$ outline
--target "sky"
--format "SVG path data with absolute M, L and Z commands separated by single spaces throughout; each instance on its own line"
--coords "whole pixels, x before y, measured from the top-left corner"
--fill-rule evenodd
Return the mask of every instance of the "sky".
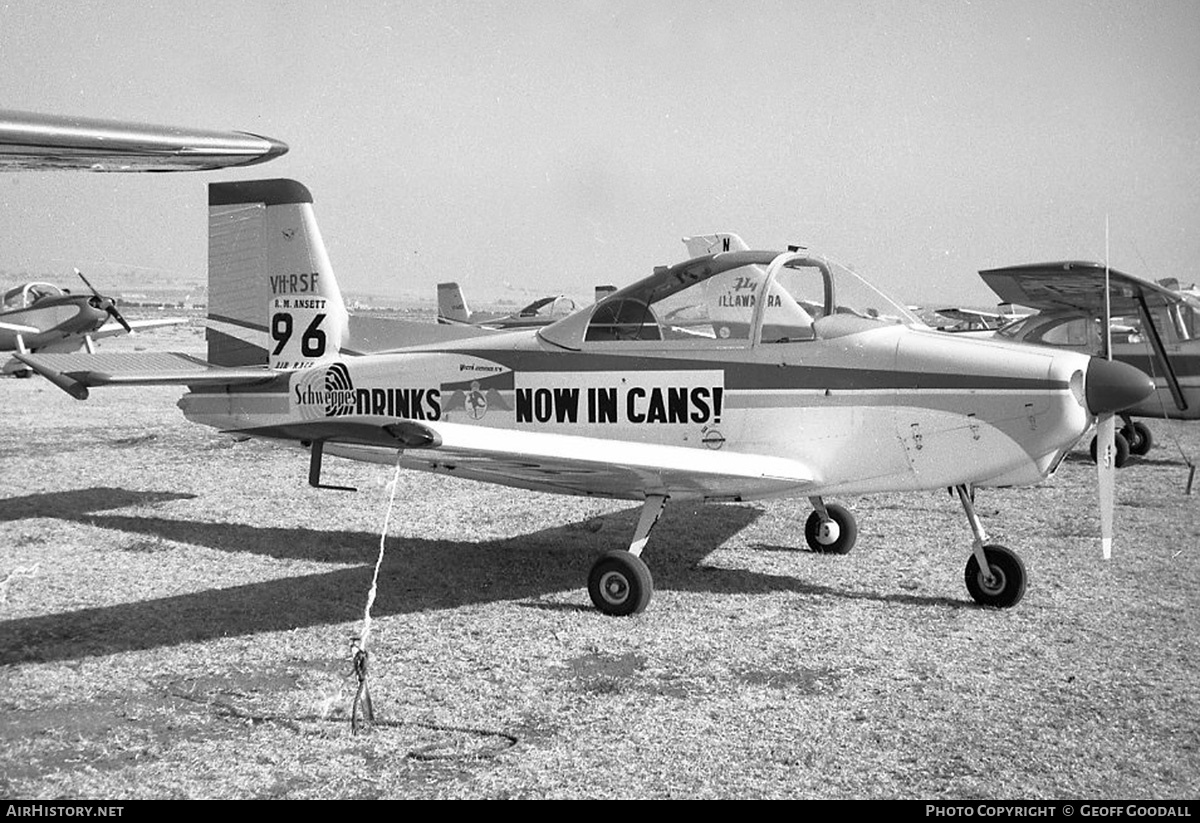
M 996 302 L 976 271 L 996 266 L 1061 259 L 1099 260 L 1143 277 L 1200 280 L 1200 3 L 1195 0 L 720 1 L 340 2 L 0 0 L 0 108 L 260 133 L 288 142 L 288 155 L 248 169 L 160 175 L 0 173 L 0 271 L 67 281 L 74 266 L 97 275 L 131 269 L 202 281 L 207 267 L 207 183 L 232 179 L 287 176 L 307 185 L 338 279 L 346 291 L 434 296 L 436 282 L 453 279 L 485 300 L 511 293 L 590 295 L 596 283 L 626 284 L 686 257 L 681 236 L 722 231 L 737 232 L 754 248 L 808 247 L 853 268 L 902 303 L 989 306 Z

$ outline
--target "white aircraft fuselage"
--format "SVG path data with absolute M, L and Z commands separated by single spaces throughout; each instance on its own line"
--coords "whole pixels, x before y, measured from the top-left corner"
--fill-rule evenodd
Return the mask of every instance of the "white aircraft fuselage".
M 748 348 L 717 348 L 684 340 L 674 352 L 663 341 L 583 343 L 580 351 L 563 350 L 528 330 L 472 339 L 459 345 L 346 358 L 281 375 L 268 384 L 192 391 L 179 402 L 187 419 L 223 430 L 299 440 L 320 440 L 333 425 L 342 431 L 361 426 L 363 443 L 330 444 L 329 454 L 393 463 L 399 441 L 383 433 L 386 426 L 404 421 L 427 422 L 488 438 L 498 447 L 513 438 L 512 462 L 449 460 L 435 449 L 406 448 L 402 465 L 532 489 L 641 499 L 653 487 L 670 496 L 744 500 L 790 494 L 848 494 L 941 488 L 966 483 L 998 486 L 1036 483 L 1048 475 L 1089 426 L 1083 386 L 1091 358 L 1072 352 L 1056 352 L 988 341 L 960 340 L 896 324 L 834 316 L 815 323 L 828 337 Z M 759 480 L 685 477 L 682 471 L 646 468 L 662 477 L 633 485 L 614 480 L 601 488 L 594 473 L 523 464 L 519 433 L 552 433 L 572 440 L 582 456 L 594 448 L 598 458 L 616 441 L 756 458 L 783 463 L 775 476 L 768 465 Z M 807 467 L 811 478 L 799 483 L 793 465 Z

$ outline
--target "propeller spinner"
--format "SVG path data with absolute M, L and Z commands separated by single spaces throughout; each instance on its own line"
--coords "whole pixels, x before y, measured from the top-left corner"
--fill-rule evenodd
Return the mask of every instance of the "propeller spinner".
M 116 307 L 114 299 L 105 297 L 96 289 L 78 268 L 74 268 L 75 272 L 93 294 L 93 298 L 90 302 L 93 307 L 104 310 L 129 333 L 133 334 L 133 329 Z

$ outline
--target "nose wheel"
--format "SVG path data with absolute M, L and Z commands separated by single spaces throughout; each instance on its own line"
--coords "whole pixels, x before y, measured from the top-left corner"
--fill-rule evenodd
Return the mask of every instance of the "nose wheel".
M 1120 429 L 1120 433 L 1128 443 L 1130 455 L 1144 456 L 1150 451 L 1153 445 L 1153 437 L 1148 427 L 1140 421 L 1131 421 L 1127 420 L 1125 425 Z
M 1024 596 L 1027 578 L 1024 566 L 1018 555 L 1006 547 L 994 544 L 985 545 L 987 537 L 975 510 L 971 491 L 965 485 L 955 487 L 975 537 L 972 554 L 967 562 L 964 575 L 966 587 L 973 599 L 981 605 L 998 608 L 1008 608 L 1016 605 Z

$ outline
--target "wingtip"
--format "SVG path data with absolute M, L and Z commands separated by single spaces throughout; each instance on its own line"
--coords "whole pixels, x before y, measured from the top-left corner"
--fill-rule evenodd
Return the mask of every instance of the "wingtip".
M 247 136 L 261 140 L 266 144 L 265 148 L 241 165 L 254 165 L 268 162 L 285 154 L 289 151 L 290 147 L 282 141 L 271 137 L 247 132 L 242 132 Z

